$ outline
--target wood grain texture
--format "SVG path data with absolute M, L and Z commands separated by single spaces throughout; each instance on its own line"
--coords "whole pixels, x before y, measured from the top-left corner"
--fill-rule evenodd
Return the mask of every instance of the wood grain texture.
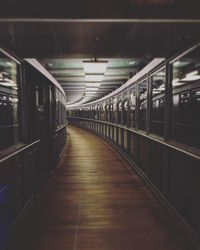
M 34 213 L 21 229 L 21 239 L 18 235 L 18 240 L 11 244 L 10 249 L 53 250 L 194 250 L 192 244 L 171 217 L 159 203 L 143 182 L 123 159 L 120 155 L 113 150 L 110 146 L 92 134 L 82 129 L 70 126 L 68 128 L 68 141 L 64 152 L 55 172 L 46 184 L 37 203 L 37 208 Z

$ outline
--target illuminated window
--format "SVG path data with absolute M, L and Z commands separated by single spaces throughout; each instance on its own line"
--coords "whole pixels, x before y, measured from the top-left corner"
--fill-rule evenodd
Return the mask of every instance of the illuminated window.
M 136 85 L 134 86 L 130 89 L 130 103 L 129 101 L 130 109 L 130 125 L 131 127 L 135 127 L 136 125 Z
M 147 104 L 148 82 L 146 78 L 145 80 L 138 84 L 138 92 L 139 96 L 138 107 L 138 128 L 141 130 L 146 130 L 146 124 L 147 108 Z
M 0 150 L 1 150 L 16 144 L 20 142 L 19 127 L 19 111 L 18 92 L 19 64 L 2 53 L 0 53 L 0 139 Z
M 157 135 L 162 136 L 164 136 L 164 116 L 165 96 L 165 68 L 161 70 L 160 70 L 154 74 L 151 78 L 151 110 L 150 115 L 151 113 L 150 124 L 150 132 Z
M 200 56 L 199 58 L 200 51 L 199 47 L 186 54 L 172 63 L 172 72 L 173 76 L 172 83 L 172 118 L 171 134 L 171 138 L 181 143 L 200 148 L 200 117 L 199 113 L 200 107 Z

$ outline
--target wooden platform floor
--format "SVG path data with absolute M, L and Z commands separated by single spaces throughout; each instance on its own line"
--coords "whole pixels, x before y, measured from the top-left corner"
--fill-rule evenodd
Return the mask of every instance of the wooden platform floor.
M 193 247 L 182 231 L 156 199 L 143 182 L 134 172 L 118 153 L 115 152 L 109 145 L 92 134 L 82 129 L 70 126 L 68 128 L 68 142 L 59 164 L 54 174 L 49 180 L 41 194 L 38 203 L 38 212 L 34 219 L 34 226 L 28 226 L 22 240 L 26 246 L 15 246 L 12 250 L 20 250 L 24 249 L 39 250 L 187 250 L 193 250 Z

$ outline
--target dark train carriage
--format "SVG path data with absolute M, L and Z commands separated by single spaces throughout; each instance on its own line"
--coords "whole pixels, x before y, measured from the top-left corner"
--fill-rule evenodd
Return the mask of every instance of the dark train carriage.
M 58 160 L 59 154 L 66 141 L 66 124 L 65 93 L 55 80 L 51 76 L 35 59 L 27 59 L 25 66 L 25 75 L 27 91 L 27 100 L 28 130 L 29 140 L 32 140 L 34 138 L 39 138 L 41 146 L 41 153 L 44 166 L 44 173 L 48 175 L 55 166 Z
M 4 247 L 8 239 L 15 229 L 20 219 L 24 216 L 25 212 L 33 203 L 35 196 L 41 187 L 47 177 L 54 168 L 66 140 L 66 126 L 65 95 L 61 87 L 53 82 L 38 65 L 33 65 L 33 63 L 21 60 L 1 49 L 0 50 L 0 228 L 5 229 L 1 233 L 0 248 Z

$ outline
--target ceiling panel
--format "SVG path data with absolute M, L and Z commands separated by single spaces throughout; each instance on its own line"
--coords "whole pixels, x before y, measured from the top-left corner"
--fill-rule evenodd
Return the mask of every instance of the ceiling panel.
M 21 58 L 36 58 L 52 75 L 61 85 L 65 90 L 67 97 L 67 103 L 73 103 L 82 100 L 83 102 L 98 98 L 115 89 L 136 73 L 151 60 L 156 57 L 164 57 L 168 58 L 172 55 L 200 40 L 200 25 L 198 22 L 194 23 L 180 22 L 159 22 L 135 21 L 131 22 L 93 21 L 52 21 L 36 21 L 27 22 L 23 21 L 19 22 L 11 21 L 5 22 L 0 20 L 0 42 L 3 47 L 13 52 Z M 86 76 L 83 65 L 84 60 L 108 61 L 106 70 L 98 90 L 94 95 L 86 98 L 87 92 L 86 87 L 89 83 L 86 80 Z M 97 86 L 96 82 L 90 84 L 90 88 L 92 86 Z

